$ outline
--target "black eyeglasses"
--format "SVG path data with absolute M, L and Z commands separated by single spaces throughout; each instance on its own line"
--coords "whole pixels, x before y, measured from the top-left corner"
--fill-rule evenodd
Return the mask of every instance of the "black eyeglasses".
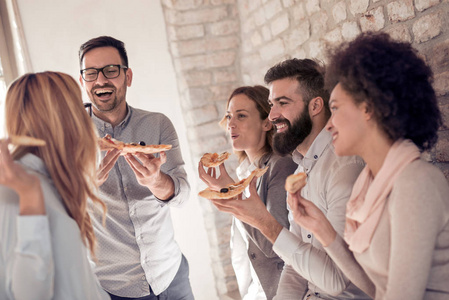
M 85 68 L 87 69 L 80 70 L 82 77 L 86 82 L 90 82 L 96 80 L 100 71 L 102 72 L 105 78 L 110 79 L 117 78 L 120 74 L 120 69 L 128 69 L 128 67 L 121 65 L 109 65 L 102 68 Z

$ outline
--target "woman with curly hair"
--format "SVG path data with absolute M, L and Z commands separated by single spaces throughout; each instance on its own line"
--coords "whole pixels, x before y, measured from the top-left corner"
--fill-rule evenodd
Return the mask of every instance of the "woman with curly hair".
M 17 146 L 10 155 L 8 147 L 9 139 L 0 140 L 0 299 L 109 299 L 108 295 L 101 287 L 90 266 L 87 248 L 95 259 L 95 237 L 90 217 L 88 213 L 88 199 L 106 210 L 105 204 L 95 195 L 96 182 L 97 138 L 96 131 L 83 106 L 80 88 L 73 78 L 66 74 L 54 72 L 45 72 L 24 75 L 11 84 L 6 95 L 6 128 L 9 136 L 17 135 L 37 138 L 45 141 L 46 146 Z
M 332 114 L 327 126 L 333 137 L 333 144 L 338 155 L 359 155 L 365 160 L 366 166 L 357 179 L 347 206 L 344 239 L 338 235 L 321 211 L 310 202 L 301 197 L 299 192 L 289 196 L 288 201 L 294 212 L 294 221 L 314 232 L 329 254 L 350 280 L 376 299 L 449 299 L 449 188 L 447 180 L 438 168 L 420 158 L 421 151 L 430 149 L 437 142 L 437 131 L 442 122 L 435 93 L 431 85 L 432 73 L 410 44 L 394 41 L 385 33 L 364 33 L 348 44 L 341 45 L 333 54 L 326 74 L 326 83 L 332 91 L 329 104 Z M 361 281 L 361 272 L 365 272 L 372 282 Z

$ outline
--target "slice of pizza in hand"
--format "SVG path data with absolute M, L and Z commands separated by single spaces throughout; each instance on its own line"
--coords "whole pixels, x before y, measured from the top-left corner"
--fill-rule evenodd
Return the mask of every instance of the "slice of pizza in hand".
M 205 153 L 200 160 L 205 167 L 216 167 L 222 164 L 225 160 L 229 158 L 230 154 L 231 153 L 225 152 L 224 152 L 220 154 L 216 153 Z
M 46 142 L 44 140 L 27 136 L 10 135 L 9 137 L 10 141 L 10 144 L 17 146 L 45 146 L 46 144 Z
M 120 155 L 140 153 L 149 154 L 157 153 L 169 150 L 172 148 L 172 145 L 163 145 L 165 144 L 157 145 L 146 145 L 142 142 L 138 144 L 139 143 L 127 143 L 117 140 L 113 138 L 108 134 L 101 138 L 99 140 L 100 151 L 105 151 L 114 149 L 118 149 L 122 151 Z
M 290 175 L 286 178 L 285 185 L 285 189 L 288 193 L 293 194 L 304 187 L 306 185 L 306 181 L 307 177 L 306 173 L 301 172 L 299 173 Z
M 241 194 L 250 183 L 253 178 L 262 176 L 267 170 L 268 166 L 260 170 L 259 168 L 253 171 L 247 178 L 243 179 L 239 182 L 230 184 L 218 191 L 207 188 L 199 193 L 198 195 L 204 198 L 209 199 L 228 199 L 232 198 Z

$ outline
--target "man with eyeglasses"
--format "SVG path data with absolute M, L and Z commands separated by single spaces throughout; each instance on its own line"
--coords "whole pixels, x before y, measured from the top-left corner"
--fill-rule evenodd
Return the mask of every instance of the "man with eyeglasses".
M 111 299 L 137 299 L 141 300 L 160 299 L 194 299 L 190 285 L 188 263 L 175 241 L 169 207 L 178 205 L 188 198 L 190 190 L 176 132 L 170 120 L 164 115 L 160 113 L 149 112 L 134 108 L 127 104 L 126 97 L 127 88 L 131 86 L 133 74 L 128 65 L 128 58 L 123 42 L 109 36 L 101 36 L 88 41 L 81 46 L 79 51 L 80 73 L 80 83 L 91 101 L 91 117 L 101 136 L 109 134 L 114 138 L 126 142 L 141 142 L 147 144 L 171 144 L 173 149 L 155 156 L 138 153 L 134 155 L 128 154 L 121 156 L 120 150 L 113 150 L 102 154 L 103 159 L 98 172 L 98 179 L 100 186 L 100 198 L 105 201 L 108 209 L 105 226 L 102 223 L 102 216 L 98 214 L 91 214 L 98 243 L 95 271 L 104 289 L 111 295 Z

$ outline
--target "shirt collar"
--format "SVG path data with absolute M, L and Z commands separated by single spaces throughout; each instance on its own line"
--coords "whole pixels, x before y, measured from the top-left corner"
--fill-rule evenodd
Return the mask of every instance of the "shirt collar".
M 31 170 L 46 176 L 46 177 L 50 177 L 50 175 L 42 159 L 35 155 L 30 153 L 28 153 L 21 157 L 18 161 L 18 163 Z
M 130 119 L 132 114 L 133 108 L 127 104 L 126 103 L 127 113 L 125 117 L 116 127 L 123 127 L 127 125 Z M 109 123 L 103 120 L 98 117 L 93 113 L 92 114 L 92 119 L 96 125 L 101 125 L 101 127 L 111 127 L 113 126 Z
M 294 162 L 303 167 L 305 172 L 308 174 L 312 169 L 315 164 L 321 156 L 326 148 L 328 147 L 332 138 L 331 134 L 324 127 L 321 132 L 317 136 L 308 150 L 305 156 L 304 156 L 295 149 L 293 153 L 293 158 Z
M 260 162 L 260 165 L 261 168 L 265 167 L 268 163 L 271 157 L 271 153 L 270 155 L 264 155 L 260 158 L 252 163 L 251 164 L 247 156 L 237 168 L 236 171 L 237 176 L 240 180 L 249 176 L 251 172 L 258 168 Z

